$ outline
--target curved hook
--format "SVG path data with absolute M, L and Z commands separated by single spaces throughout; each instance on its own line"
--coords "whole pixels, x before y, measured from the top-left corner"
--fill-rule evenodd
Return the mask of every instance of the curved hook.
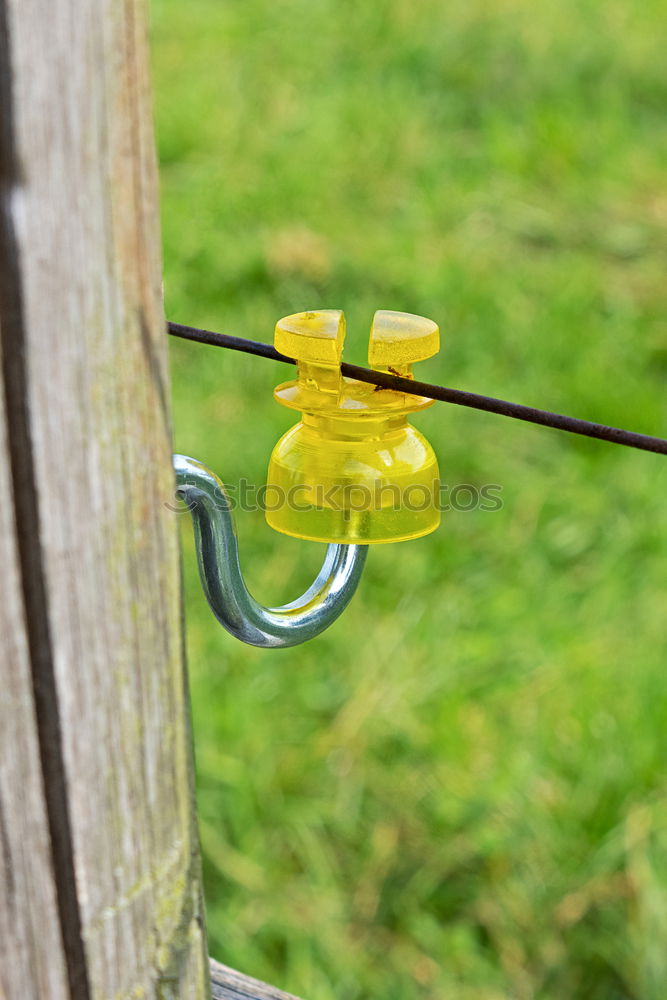
M 366 559 L 368 546 L 329 543 L 323 564 L 315 581 L 298 600 L 277 608 L 266 608 L 256 602 L 246 588 L 239 562 L 238 544 L 230 500 L 221 481 L 202 463 L 182 455 L 174 455 L 173 460 L 177 483 L 177 493 L 186 503 L 192 515 L 200 577 L 210 607 L 218 621 L 232 634 L 246 643 L 266 648 L 286 647 L 296 645 L 315 637 L 336 620 L 348 604 L 358 585 Z

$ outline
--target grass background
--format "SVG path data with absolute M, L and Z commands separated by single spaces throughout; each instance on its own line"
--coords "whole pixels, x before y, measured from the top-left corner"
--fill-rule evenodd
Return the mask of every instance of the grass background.
M 665 587 L 667 462 L 660 458 L 439 404 L 416 421 L 434 444 L 446 482 L 502 485 L 502 511 L 450 512 L 436 536 L 373 550 L 359 593 L 342 619 L 320 639 L 295 650 L 263 653 L 224 634 L 208 612 L 197 578 L 189 524 L 183 518 L 188 636 L 211 953 L 312 1000 L 664 999 L 667 980 L 667 705 Z M 344 307 L 348 320 L 346 359 L 363 363 L 370 318 L 376 307 L 412 311 L 437 319 L 443 330 L 442 355 L 420 367 L 423 378 L 658 434 L 665 432 L 667 162 L 665 34 L 659 2 L 622 0 L 484 0 L 451 5 L 429 0 L 152 0 L 152 33 L 160 153 L 167 313 L 171 319 L 269 341 L 277 317 L 305 308 Z M 209 464 L 231 484 L 242 476 L 262 484 L 271 448 L 292 417 L 272 401 L 272 387 L 287 374 L 274 363 L 176 342 L 171 347 L 176 448 Z M 289 600 L 312 579 L 322 548 L 271 533 L 259 513 L 238 518 L 243 563 L 253 592 L 267 604 Z

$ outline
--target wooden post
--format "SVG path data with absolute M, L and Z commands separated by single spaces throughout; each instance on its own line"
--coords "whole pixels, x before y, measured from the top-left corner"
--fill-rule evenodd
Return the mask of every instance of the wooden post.
M 212 961 L 209 981 L 194 806 L 182 625 L 176 520 L 166 505 L 173 497 L 167 369 L 144 6 L 141 0 L 0 0 L 0 649 L 0 1000 L 204 1000 L 290 1000 L 289 996 Z
M 184 671 L 176 519 L 164 506 L 173 494 L 166 355 L 144 4 L 136 0 L 0 0 L 0 306 L 2 370 L 0 393 L 0 669 L 0 995 L 7 1000 L 110 1000 L 114 998 L 201 998 L 210 997 L 192 791 L 190 740 Z

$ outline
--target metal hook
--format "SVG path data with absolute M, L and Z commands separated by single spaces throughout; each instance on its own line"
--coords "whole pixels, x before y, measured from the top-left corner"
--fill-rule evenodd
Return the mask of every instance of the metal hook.
M 367 556 L 368 545 L 329 544 L 320 572 L 311 587 L 297 600 L 277 608 L 267 608 L 257 603 L 246 588 L 239 562 L 237 537 L 230 500 L 221 481 L 202 463 L 182 455 L 174 455 L 173 460 L 177 483 L 177 495 L 185 501 L 192 515 L 200 577 L 211 610 L 226 630 L 246 643 L 265 648 L 290 647 L 314 638 L 336 620 L 348 604 L 358 585 Z

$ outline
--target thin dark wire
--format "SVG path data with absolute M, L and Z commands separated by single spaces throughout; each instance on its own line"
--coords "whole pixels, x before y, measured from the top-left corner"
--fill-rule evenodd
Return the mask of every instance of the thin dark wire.
M 497 414 L 524 421 L 659 454 L 667 454 L 667 439 L 660 438 L 596 423 L 466 391 L 431 384 L 365 368 L 343 362 L 341 369 L 343 375 L 378 386 Z M 271 345 L 229 335 L 216 333 L 170 322 L 167 329 L 170 335 L 193 341 L 251 354 L 291 364 L 295 361 L 277 352 Z

